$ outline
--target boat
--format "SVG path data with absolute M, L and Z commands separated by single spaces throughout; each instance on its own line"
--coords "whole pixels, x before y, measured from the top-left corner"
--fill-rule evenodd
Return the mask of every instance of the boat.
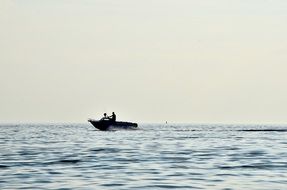
M 138 124 L 136 123 L 120 121 L 103 120 L 100 120 L 88 119 L 88 123 L 89 122 L 96 128 L 100 130 L 104 131 L 117 128 L 120 129 L 136 129 L 138 126 Z

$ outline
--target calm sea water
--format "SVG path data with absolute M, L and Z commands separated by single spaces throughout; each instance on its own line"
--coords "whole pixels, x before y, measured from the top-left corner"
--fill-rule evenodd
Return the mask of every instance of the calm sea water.
M 260 125 L 205 125 L 189 124 L 183 125 L 161 124 L 143 124 L 139 126 L 139 130 L 123 130 L 103 132 L 97 130 L 88 124 L 38 124 L 0 125 L 0 189 L 117 189 L 233 189 L 281 189 L 287 189 L 287 126 Z

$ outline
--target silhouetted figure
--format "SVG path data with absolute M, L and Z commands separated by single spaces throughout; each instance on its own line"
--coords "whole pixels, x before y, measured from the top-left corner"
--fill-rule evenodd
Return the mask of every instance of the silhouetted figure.
M 108 118 L 106 113 L 104 113 L 104 117 L 102 118 L 100 119 L 102 120 L 106 120 L 110 118 Z
M 115 122 L 116 120 L 116 116 L 114 112 L 111 113 L 113 114 L 109 117 L 110 119 L 110 121 Z

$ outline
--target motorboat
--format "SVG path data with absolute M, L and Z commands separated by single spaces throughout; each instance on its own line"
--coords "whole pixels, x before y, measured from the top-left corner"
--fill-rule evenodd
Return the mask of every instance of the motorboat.
M 100 130 L 104 131 L 112 129 L 136 129 L 138 126 L 138 124 L 136 123 L 120 121 L 113 121 L 108 119 L 96 120 L 92 119 L 88 119 L 88 123 L 89 122 L 96 128 Z

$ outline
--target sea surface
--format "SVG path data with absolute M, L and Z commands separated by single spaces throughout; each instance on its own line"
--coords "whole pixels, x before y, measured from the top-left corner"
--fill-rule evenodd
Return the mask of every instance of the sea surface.
M 162 189 L 210 189 L 214 190 L 221 189 L 229 190 L 233 189 L 264 190 L 282 190 L 287 189 L 287 126 L 281 125 L 226 125 L 194 124 L 140 124 L 138 130 L 128 130 L 98 131 L 91 124 L 0 124 L 0 189 L 59 189 L 63 190 L 74 189 Z

